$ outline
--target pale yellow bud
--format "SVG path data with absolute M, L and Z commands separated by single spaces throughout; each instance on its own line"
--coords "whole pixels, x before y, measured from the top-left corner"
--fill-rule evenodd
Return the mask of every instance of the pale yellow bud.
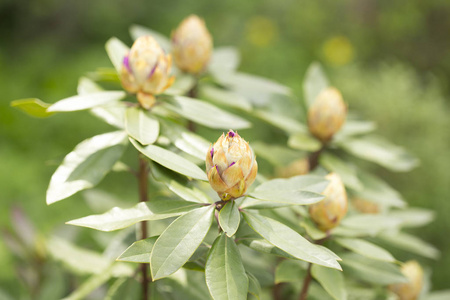
M 353 198 L 352 200 L 352 204 L 355 208 L 357 210 L 362 213 L 369 214 L 376 214 L 380 212 L 380 208 L 378 204 L 361 198 Z
M 309 171 L 309 163 L 308 159 L 304 158 L 303 159 L 299 159 L 292 162 L 288 165 L 284 167 L 280 167 L 276 168 L 275 173 L 276 171 L 276 176 L 282 178 L 288 178 L 299 175 L 306 175 Z
M 321 193 L 326 197 L 321 201 L 309 206 L 309 213 L 311 218 L 316 224 L 319 229 L 323 231 L 327 231 L 337 226 L 340 222 L 347 212 L 347 196 L 344 185 L 339 176 L 335 173 L 330 173 L 325 178 L 330 181 L 326 189 Z
M 163 50 L 153 37 L 149 36 L 142 36 L 136 40 L 128 54 L 124 58 L 121 73 L 121 81 L 124 89 L 131 93 L 136 93 L 138 100 L 143 107 L 147 109 L 151 107 L 154 103 L 154 96 L 161 93 L 173 84 L 174 77 L 170 76 L 171 62 L 171 58 L 170 54 L 166 55 Z
M 311 105 L 308 111 L 308 124 L 310 132 L 316 137 L 323 142 L 328 142 L 337 131 L 341 128 L 345 121 L 347 113 L 347 107 L 343 100 L 341 93 L 335 88 L 330 87 L 322 91 Z
M 424 278 L 423 269 L 417 261 L 412 260 L 407 262 L 402 265 L 401 270 L 404 276 L 408 279 L 408 283 L 401 283 L 390 285 L 389 288 L 391 291 L 398 295 L 399 300 L 417 300 L 423 286 L 423 276 Z
M 213 45 L 211 36 L 205 25 L 204 20 L 195 15 L 191 15 L 183 20 L 176 30 L 172 32 L 172 52 L 174 56 L 175 63 L 180 70 L 189 73 L 197 74 L 204 71 L 210 59 Z
M 248 143 L 236 133 L 231 130 L 225 135 L 223 134 L 209 149 L 206 156 L 206 170 L 211 187 L 216 191 L 222 200 L 228 200 L 237 198 L 243 195 L 249 186 L 254 182 L 257 172 L 258 166 L 253 152 Z

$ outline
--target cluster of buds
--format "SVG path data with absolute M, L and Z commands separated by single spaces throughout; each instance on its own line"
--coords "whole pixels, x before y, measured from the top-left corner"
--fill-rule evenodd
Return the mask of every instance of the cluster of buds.
M 407 262 L 402 265 L 401 270 L 402 274 L 408 279 L 408 283 L 401 283 L 390 285 L 389 288 L 391 291 L 398 295 L 399 300 L 414 300 L 418 299 L 418 298 L 423 286 L 423 275 L 424 277 L 423 269 L 417 261 L 412 260 Z
M 210 146 L 206 156 L 206 170 L 211 187 L 217 192 L 221 200 L 225 201 L 237 198 L 243 195 L 247 189 L 254 181 L 257 173 L 258 167 L 254 154 L 248 143 L 236 133 L 231 130 L 225 135 L 225 133 L 217 140 L 215 144 Z
M 204 71 L 210 59 L 213 45 L 212 38 L 205 25 L 205 22 L 196 15 L 191 15 L 182 21 L 178 28 L 172 32 L 172 51 L 176 65 L 181 70 L 188 73 L 198 74 Z
M 325 178 L 330 181 L 326 189 L 321 193 L 326 197 L 321 201 L 309 206 L 309 212 L 311 219 L 315 222 L 319 229 L 325 232 L 337 226 L 340 222 L 347 212 L 347 196 L 344 185 L 339 176 L 335 173 L 330 173 Z
M 170 54 L 166 55 L 155 39 L 150 36 L 143 36 L 136 40 L 128 54 L 124 58 L 121 73 L 121 81 L 124 89 L 131 93 L 136 93 L 138 101 L 143 108 L 148 109 L 152 107 L 155 102 L 155 95 L 159 94 L 171 86 L 175 78 L 169 75 L 172 63 Z
M 322 91 L 311 105 L 308 111 L 308 124 L 310 132 L 316 137 L 324 143 L 330 140 L 335 133 L 341 128 L 345 121 L 347 113 L 347 107 L 343 100 L 341 93 L 335 88 L 330 87 Z

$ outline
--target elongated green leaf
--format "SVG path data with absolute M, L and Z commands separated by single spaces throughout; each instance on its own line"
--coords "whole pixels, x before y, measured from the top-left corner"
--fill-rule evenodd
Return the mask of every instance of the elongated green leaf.
M 132 25 L 130 28 L 130 33 L 131 37 L 135 40 L 142 36 L 150 35 L 154 38 L 167 53 L 171 53 L 171 42 L 169 38 L 162 34 L 149 28 L 139 25 Z
M 395 262 L 396 260 L 388 251 L 376 245 L 361 239 L 343 238 L 339 238 L 335 241 L 343 247 L 348 249 L 354 252 L 372 259 L 384 261 L 389 262 Z
M 136 141 L 132 140 L 130 141 L 136 148 L 138 150 L 152 160 L 162 165 L 167 168 L 172 170 L 176 172 L 195 179 L 204 180 L 208 180 L 205 172 L 196 165 L 188 160 L 170 151 L 160 147 L 153 145 L 149 145 L 145 147 L 140 146 Z
M 255 214 L 251 214 L 245 211 L 244 216 L 246 221 L 253 229 L 270 243 L 298 259 L 325 266 L 341 270 L 341 268 L 334 255 L 320 247 L 311 243 L 289 227 L 274 220 Z
M 342 272 L 337 270 L 326 268 L 316 265 L 312 265 L 311 274 L 332 297 L 333 299 L 338 300 L 347 300 L 347 292 L 345 288 L 344 278 Z
M 325 197 L 320 194 L 302 190 L 274 190 L 270 191 L 256 191 L 249 193 L 249 196 L 257 199 L 263 201 L 268 201 L 272 202 L 288 204 L 297 205 L 309 205 L 317 202 L 323 199 Z
M 117 259 L 118 261 L 122 261 L 140 263 L 150 263 L 150 254 L 153 248 L 154 244 L 159 236 L 154 236 L 149 238 L 141 240 L 135 242 L 122 253 Z
M 361 158 L 378 164 L 390 170 L 400 172 L 406 172 L 416 167 L 419 163 L 418 159 L 411 155 L 402 148 L 394 145 L 379 137 L 373 136 L 369 136 L 362 138 L 348 139 L 341 143 L 340 146 L 350 153 Z
M 291 259 L 295 259 L 295 257 L 276 247 L 275 246 L 264 239 L 242 239 L 241 242 L 248 247 L 254 250 L 259 252 L 264 253 L 275 255 L 282 257 Z
M 257 157 L 261 157 L 265 159 L 275 166 L 281 167 L 287 165 L 297 159 L 299 159 L 299 152 L 296 150 L 290 149 L 284 146 L 268 144 L 257 141 L 252 141 L 251 145 L 253 149 L 257 156 Z
M 51 179 L 47 192 L 47 204 L 51 204 L 55 202 L 66 198 L 81 190 L 87 189 L 96 185 L 110 170 L 122 155 L 126 147 L 126 135 L 123 131 L 118 131 L 95 136 L 86 140 L 76 146 L 74 150 L 65 157 L 63 162 L 54 173 Z
M 125 114 L 127 107 L 123 102 L 117 101 L 119 102 L 114 102 L 104 105 L 97 107 L 92 108 L 90 111 L 92 114 L 106 122 L 106 123 L 111 125 L 120 129 L 125 129 Z
M 330 171 L 337 173 L 343 181 L 344 185 L 348 187 L 358 191 L 362 189 L 362 184 L 358 178 L 355 166 L 349 163 L 342 160 L 338 157 L 329 153 L 321 153 L 319 163 Z
M 111 37 L 107 42 L 105 46 L 107 53 L 117 72 L 118 73 L 120 74 L 122 67 L 124 57 L 126 56 L 129 51 L 130 50 L 128 46 L 126 45 L 116 37 Z
M 133 300 L 138 299 L 141 293 L 141 286 L 136 278 L 130 277 L 132 278 L 120 278 L 115 281 L 110 287 L 108 291 L 104 300 Z
M 102 231 L 112 231 L 128 227 L 138 222 L 148 220 L 157 220 L 164 219 L 180 215 L 199 206 L 196 203 L 178 200 L 159 199 L 146 203 L 140 203 L 131 208 L 124 209 L 117 207 L 112 208 L 111 210 L 103 214 L 93 215 L 69 221 L 67 224 L 78 226 L 87 227 Z
M 240 109 L 247 111 L 251 111 L 252 107 L 251 103 L 243 96 L 234 92 L 226 90 L 222 88 L 216 87 L 212 85 L 202 84 L 199 89 L 199 98 L 213 101 L 217 104 Z
M 279 264 L 277 266 L 275 272 L 275 284 L 286 282 L 297 283 L 302 281 L 306 274 L 306 265 L 303 261 L 295 260 L 284 260 Z
M 111 272 L 110 270 L 97 274 L 93 275 L 90 277 L 84 282 L 74 291 L 71 294 L 61 300 L 80 300 L 84 299 L 93 291 L 106 282 L 111 278 Z
M 176 77 L 175 81 L 171 87 L 164 91 L 164 94 L 178 96 L 185 95 L 194 87 L 197 82 L 196 78 L 192 75 L 190 74 L 180 73 L 182 74 L 177 74 Z
M 254 296 L 259 300 L 260 298 L 261 291 L 261 287 L 260 283 L 256 277 L 252 274 L 248 272 L 246 272 L 249 282 L 248 293 L 249 293 Z
M 406 206 L 406 204 L 399 193 L 381 179 L 374 176 L 368 173 L 359 170 L 358 175 L 359 179 L 363 186 L 363 189 L 356 191 L 356 195 L 363 199 L 366 199 L 379 204 L 384 207 L 402 207 Z
M 260 110 L 256 110 L 258 111 L 254 111 L 254 115 L 259 118 L 274 126 L 279 128 L 290 134 L 303 133 L 307 132 L 306 126 L 296 120 L 289 118 L 285 116 L 266 111 Z
M 425 225 L 429 223 L 433 220 L 435 215 L 434 211 L 420 208 L 406 208 L 408 209 L 393 210 L 389 212 L 389 216 L 396 218 L 401 220 L 401 227 L 420 227 Z
M 125 116 L 125 126 L 127 131 L 130 136 L 142 144 L 145 145 L 153 144 L 158 137 L 159 133 L 159 124 L 158 120 L 153 117 L 150 112 L 145 111 L 139 108 L 131 107 L 127 109 Z
M 194 133 L 189 131 L 182 127 L 172 122 L 161 122 L 163 134 L 168 137 L 175 146 L 182 151 L 200 159 L 205 161 L 206 154 L 208 149 L 211 143 L 200 136 Z
M 21 110 L 31 116 L 41 118 L 45 118 L 50 116 L 55 113 L 49 112 L 47 111 L 48 107 L 50 107 L 51 104 L 46 103 L 36 98 L 29 98 L 25 99 L 21 99 L 12 101 L 10 105 L 16 108 Z
M 317 228 L 317 227 L 309 218 L 305 218 L 299 225 L 305 229 L 307 234 L 314 240 L 317 240 L 325 238 L 327 235 L 326 233 Z
M 63 112 L 76 111 L 88 109 L 99 106 L 104 105 L 108 103 L 120 100 L 126 96 L 126 93 L 122 91 L 106 91 L 102 92 L 92 93 L 89 94 L 74 96 L 60 100 L 52 105 L 47 109 L 47 112 Z
M 322 145 L 320 141 L 306 132 L 299 132 L 292 135 L 290 136 L 288 142 L 288 146 L 294 149 L 302 150 L 307 151 L 313 152 L 318 150 L 320 149 Z
M 329 83 L 327 78 L 321 66 L 318 62 L 313 62 L 309 67 L 306 73 L 305 78 L 303 84 L 305 102 L 309 107 L 313 103 L 321 91 L 328 87 Z
M 398 283 L 407 282 L 407 280 L 401 272 L 399 267 L 397 265 L 385 262 L 373 260 L 367 258 L 356 254 L 351 253 L 342 255 L 342 264 L 345 272 L 350 275 L 356 279 L 371 283 L 377 284 L 386 285 L 394 283 Z
M 239 212 L 237 204 L 233 201 L 229 201 L 220 211 L 219 216 L 219 223 L 221 227 L 228 237 L 229 237 L 233 236 L 236 232 L 239 226 L 240 220 L 240 212 Z
M 77 91 L 78 95 L 85 95 L 93 93 L 95 93 L 103 91 L 103 89 L 96 83 L 90 79 L 86 77 L 81 77 L 78 82 Z
M 401 223 L 400 219 L 386 215 L 361 214 L 356 214 L 358 215 L 353 215 L 343 219 L 341 223 L 342 226 L 353 229 L 361 230 L 365 231 L 374 235 L 381 231 L 389 229 L 395 229 L 399 227 Z
M 234 72 L 238 68 L 240 61 L 240 52 L 234 47 L 227 47 L 221 47 L 214 49 L 211 60 L 208 65 L 208 69 L 211 73 L 215 74 L 219 74 L 223 72 Z
M 157 240 L 151 253 L 150 260 L 151 271 L 153 280 L 161 279 L 170 275 L 182 267 L 200 245 L 207 233 L 212 223 L 213 219 L 215 206 L 211 206 L 200 208 L 183 215 L 170 224 Z
M 175 96 L 171 98 L 174 100 L 175 105 L 162 104 L 167 108 L 177 113 L 187 119 L 197 123 L 211 128 L 222 129 L 243 129 L 252 126 L 249 122 L 236 115 L 227 112 L 209 103 L 188 97 L 179 96 Z
M 249 286 L 248 279 L 241 258 L 239 251 L 233 239 L 229 238 L 225 234 L 221 234 L 214 242 L 208 256 L 205 269 L 206 282 L 209 290 L 214 300 L 243 300 L 247 299 L 248 287 Z
M 407 251 L 429 258 L 434 259 L 438 259 L 440 256 L 440 251 L 430 244 L 412 235 L 406 233 L 399 232 L 395 233 L 383 233 L 376 237 L 383 241 L 399 249 Z
M 346 121 L 340 130 L 334 135 L 333 140 L 336 141 L 340 141 L 353 136 L 370 133 L 376 129 L 376 125 L 375 123 L 371 121 L 355 120 L 347 119 Z
M 450 299 L 450 289 L 448 289 L 444 290 L 434 291 L 424 297 L 425 300 L 445 300 Z
M 207 196 L 200 190 L 194 187 L 193 188 L 189 188 L 185 186 L 174 180 L 171 180 L 167 182 L 164 182 L 169 189 L 177 195 L 187 201 L 195 202 L 200 203 L 210 203 L 211 199 Z

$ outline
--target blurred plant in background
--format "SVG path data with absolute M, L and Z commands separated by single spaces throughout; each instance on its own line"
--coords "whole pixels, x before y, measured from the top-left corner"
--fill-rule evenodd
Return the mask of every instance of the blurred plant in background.
M 450 225 L 446 214 L 448 190 L 450 160 L 447 155 L 450 138 L 444 128 L 448 128 L 448 75 L 448 40 L 443 36 L 449 27 L 448 18 L 449 5 L 443 1 L 413 2 L 403 5 L 370 1 L 349 1 L 325 4 L 320 2 L 303 2 L 301 8 L 294 0 L 281 4 L 270 1 L 254 4 L 240 4 L 239 12 L 235 10 L 236 2 L 214 4 L 174 2 L 169 13 L 167 6 L 143 3 L 131 6 L 118 2 L 116 6 L 101 2 L 80 4 L 70 1 L 62 5 L 56 2 L 35 2 L 26 7 L 7 1 L 0 6 L 2 39 L 9 42 L 0 50 L 1 78 L 4 84 L 14 78 L 15 84 L 3 85 L 4 97 L 0 107 L 0 134 L 6 142 L 0 151 L 2 162 L 0 185 L 3 192 L 2 201 L 5 207 L 0 214 L 3 226 L 10 227 L 8 211 L 13 202 L 20 202 L 44 236 L 49 236 L 50 230 L 68 220 L 92 213 L 101 213 L 110 208 L 112 204 L 106 204 L 101 208 L 92 208 L 78 196 L 74 199 L 48 208 L 43 205 L 43 196 L 49 178 L 57 163 L 78 141 L 111 129 L 85 114 L 75 112 L 73 116 L 53 116 L 51 122 L 23 118 L 21 114 L 9 108 L 9 100 L 26 95 L 38 95 L 42 98 L 56 100 L 67 96 L 67 91 L 74 90 L 76 77 L 95 66 L 108 65 L 100 46 L 113 33 L 124 39 L 128 38 L 127 27 L 133 23 L 143 24 L 167 34 L 190 12 L 195 11 L 204 17 L 214 37 L 214 45 L 237 44 L 242 50 L 243 56 L 241 69 L 273 78 L 292 88 L 295 95 L 302 95 L 301 81 L 303 72 L 312 60 L 319 59 L 328 67 L 331 80 L 342 92 L 347 103 L 365 116 L 376 121 L 380 133 L 405 146 L 418 156 L 423 163 L 409 175 L 395 176 L 372 165 L 365 166 L 397 187 L 411 204 L 430 208 L 436 211 L 437 220 L 427 227 L 406 229 L 410 233 L 416 233 L 435 245 L 445 253 L 450 247 L 444 233 Z M 121 196 L 121 202 L 136 198 L 135 192 L 122 190 L 118 183 L 132 186 L 134 182 L 114 172 L 99 186 Z M 448 272 L 449 258 L 445 256 L 438 261 L 420 261 L 433 268 L 433 287 L 440 289 L 446 287 Z M 0 250 L 0 261 L 5 268 L 0 274 L 0 279 L 7 287 L 6 292 L 15 295 L 12 291 L 17 287 L 10 252 Z M 96 252 L 104 250 L 111 234 L 92 236 L 92 232 L 80 231 L 71 239 L 78 244 L 90 245 Z M 239 132 L 249 140 L 262 140 L 269 133 L 277 144 L 285 142 L 279 130 L 260 124 L 260 130 Z M 217 139 L 216 134 L 198 128 L 211 141 Z M 272 164 L 262 161 L 262 170 L 272 170 Z M 288 113 L 292 117 L 299 116 L 300 106 Z M 395 257 L 407 257 L 403 252 L 391 251 Z M 42 160 L 47 160 L 48 169 L 43 171 Z M 119 249 L 134 239 L 129 236 Z M 278 106 L 270 109 L 286 112 Z M 241 88 L 235 85 L 234 92 L 240 92 Z M 289 159 L 282 164 L 295 162 Z M 54 245 L 65 246 L 55 241 Z M 338 10 L 341 14 L 330 14 Z

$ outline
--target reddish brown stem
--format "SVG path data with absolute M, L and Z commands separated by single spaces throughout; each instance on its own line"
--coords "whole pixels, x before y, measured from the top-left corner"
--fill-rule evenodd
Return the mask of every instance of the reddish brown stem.
M 139 167 L 138 176 L 139 198 L 139 202 L 148 202 L 148 173 L 149 169 L 147 161 L 143 155 L 139 153 Z M 142 283 L 141 281 L 142 289 L 142 300 L 148 300 L 150 295 L 149 285 L 150 281 L 148 266 L 147 264 L 141 264 L 140 267 L 142 275 Z M 147 225 L 147 221 L 143 221 L 141 224 L 141 239 L 144 239 L 148 237 Z
M 188 97 L 195 98 L 197 98 L 198 94 L 198 80 L 196 77 L 196 81 L 194 85 L 188 93 Z M 188 121 L 187 128 L 189 131 L 194 132 L 196 131 L 196 125 L 194 122 L 190 121 Z
M 307 299 L 308 291 L 310 283 L 312 279 L 311 270 L 312 265 L 313 264 L 309 263 L 307 271 L 307 274 L 304 280 L 303 285 L 299 298 L 299 300 L 303 300 Z

